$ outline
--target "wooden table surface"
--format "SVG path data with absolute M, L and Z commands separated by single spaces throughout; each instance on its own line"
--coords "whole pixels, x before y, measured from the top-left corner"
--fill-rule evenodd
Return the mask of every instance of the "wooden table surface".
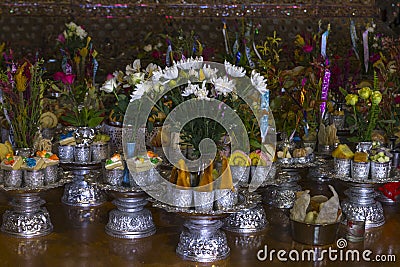
M 367 249 L 372 251 L 371 260 L 377 255 L 395 255 L 397 262 L 386 262 L 346 261 L 342 260 L 330 261 L 327 256 L 323 261 L 316 262 L 308 261 L 302 262 L 292 261 L 282 262 L 278 260 L 276 256 L 272 260 L 258 261 L 257 256 L 258 251 L 264 248 L 289 251 L 294 250 L 301 251 L 305 249 L 337 249 L 336 244 L 320 247 L 313 247 L 294 242 L 291 237 L 288 217 L 286 211 L 264 206 L 269 224 L 264 231 L 251 235 L 242 235 L 226 232 L 229 246 L 231 250 L 229 257 L 221 261 L 210 263 L 197 263 L 183 260 L 174 252 L 178 243 L 183 221 L 181 217 L 150 206 L 157 229 L 156 234 L 147 238 L 134 240 L 117 239 L 107 235 L 104 230 L 108 217 L 108 212 L 115 207 L 109 202 L 97 207 L 87 209 L 72 207 L 62 204 L 60 200 L 63 193 L 63 187 L 47 191 L 43 194 L 54 228 L 52 233 L 44 237 L 27 239 L 19 238 L 0 233 L 0 266 L 71 266 L 75 267 L 84 266 L 194 266 L 339 266 L 399 266 L 400 258 L 400 205 L 384 206 L 386 222 L 382 227 L 367 230 L 365 241 L 357 243 L 349 243 L 345 249 L 356 249 L 361 252 Z M 6 196 L 3 191 L 0 195 L 0 214 L 9 208 Z M 317 191 L 322 189 L 311 182 L 305 182 L 301 186 Z M 345 185 L 333 183 L 342 198 Z M 341 225 L 339 237 L 343 236 L 343 229 Z

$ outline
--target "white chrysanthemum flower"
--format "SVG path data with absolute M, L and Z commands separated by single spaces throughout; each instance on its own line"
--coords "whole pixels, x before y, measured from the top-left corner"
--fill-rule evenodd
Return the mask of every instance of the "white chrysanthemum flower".
M 203 62 L 203 57 L 201 56 L 199 57 L 197 57 L 194 59 L 191 57 L 187 59 L 182 59 L 179 61 L 174 64 L 180 69 L 189 70 L 196 70 L 201 69 Z
M 147 82 L 142 82 L 136 85 L 136 87 L 135 91 L 132 92 L 130 102 L 132 102 L 135 100 L 140 99 L 143 95 L 145 93 L 151 90 L 153 83 L 152 85 L 152 82 L 145 81 Z
M 204 65 L 203 68 L 203 72 L 206 79 L 210 80 L 216 78 L 216 74 L 218 71 L 218 69 L 216 68 L 213 69 L 209 66 L 211 65 Z
M 251 74 L 251 82 L 254 87 L 262 94 L 264 94 L 267 90 L 267 88 L 266 79 L 256 71 L 254 69 Z
M 111 93 L 118 87 L 117 78 L 115 75 L 114 77 L 106 81 L 105 82 L 100 89 L 100 90 L 105 92 L 107 93 Z
M 198 88 L 196 92 L 195 91 L 195 95 L 198 99 L 205 100 L 209 100 L 210 98 L 208 96 L 209 92 L 206 86 L 204 85 L 206 85 L 206 81 L 203 81 L 202 86 L 200 89 L 197 85 Z
M 150 75 L 154 72 L 158 70 L 159 70 L 159 66 L 153 63 L 149 63 L 147 67 L 146 68 L 146 72 Z
M 143 81 L 144 81 L 145 77 L 145 73 L 138 72 L 136 73 L 131 73 L 130 75 L 126 75 L 124 78 L 124 79 L 128 84 L 124 87 L 128 87 L 134 85 L 135 85 Z
M 87 32 L 80 26 L 76 27 L 76 34 L 81 40 L 83 39 L 87 36 Z
M 153 83 L 154 82 L 159 82 L 160 78 L 163 76 L 163 72 L 161 68 L 159 66 L 158 69 L 155 71 L 153 71 L 152 76 Z
M 168 68 L 167 66 L 165 69 L 163 72 L 162 78 L 163 77 L 168 80 L 172 80 L 177 78 L 179 73 L 178 69 L 176 65 L 174 65 Z
M 127 75 L 129 75 L 135 73 L 140 72 L 141 66 L 140 59 L 136 59 L 132 64 L 133 65 L 129 65 L 129 63 L 126 67 L 126 71 L 125 71 Z
M 226 73 L 232 77 L 244 77 L 246 74 L 246 72 L 244 68 L 242 67 L 238 67 L 233 65 L 227 61 L 225 60 L 224 64 L 225 66 Z
M 220 77 L 216 79 L 211 80 L 211 83 L 214 84 L 215 90 L 217 94 L 218 95 L 222 94 L 225 96 L 233 91 L 235 87 L 235 83 L 233 80 L 229 80 L 226 76 L 224 77 Z
M 200 87 L 196 84 L 192 84 L 189 79 L 187 87 L 185 89 L 182 93 L 182 96 L 186 96 L 185 97 L 189 96 L 193 94 L 195 94 L 195 93 L 199 88 Z

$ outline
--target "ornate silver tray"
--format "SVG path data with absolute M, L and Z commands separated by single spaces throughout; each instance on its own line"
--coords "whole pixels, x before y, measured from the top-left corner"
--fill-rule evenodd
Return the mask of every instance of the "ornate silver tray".
M 223 209 L 208 211 L 210 212 L 205 212 L 194 209 L 194 207 L 190 208 L 174 206 L 169 205 L 161 202 L 157 200 L 152 200 L 153 204 L 153 207 L 160 208 L 165 210 L 169 212 L 177 213 L 183 216 L 191 216 L 189 217 L 195 216 L 202 217 L 206 216 L 211 218 L 212 217 L 218 217 L 218 218 L 222 215 L 226 216 L 228 214 L 235 213 L 241 210 L 254 208 L 261 201 L 260 196 L 256 194 L 252 194 L 245 190 L 241 190 L 238 195 L 238 203 L 231 208 L 227 209 Z
M 44 191 L 59 187 L 70 181 L 69 177 L 65 177 L 56 182 L 44 186 L 30 187 L 4 187 L 4 185 L 0 185 L 0 190 L 2 190 L 11 196 L 11 199 L 9 203 L 12 209 L 4 211 L 1 229 L 2 232 L 18 237 L 27 238 L 37 237 L 46 235 L 52 232 L 53 228 L 48 211 L 44 206 L 45 200 L 40 197 L 40 193 Z

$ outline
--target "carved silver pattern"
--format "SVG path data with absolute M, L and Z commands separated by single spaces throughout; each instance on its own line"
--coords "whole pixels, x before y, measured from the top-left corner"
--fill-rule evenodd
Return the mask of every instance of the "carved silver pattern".
M 24 170 L 23 173 L 23 185 L 26 187 L 36 187 L 43 186 L 45 177 L 43 170 Z
M 384 179 L 388 178 L 390 173 L 391 167 L 391 162 L 387 162 L 383 163 L 371 161 L 371 179 Z
M 104 181 L 107 185 L 108 184 L 116 186 L 121 186 L 123 181 L 125 170 L 123 169 L 113 169 L 109 170 L 105 169 L 104 172 Z
M 263 230 L 267 227 L 268 223 L 266 218 L 266 214 L 264 208 L 260 205 L 259 205 L 251 209 L 242 210 L 231 215 L 223 220 L 224 224 L 223 229 L 229 231 L 239 233 L 250 233 L 257 232 Z
M 82 144 L 83 145 L 88 146 L 92 143 L 95 136 L 95 132 L 94 128 L 88 127 L 77 127 L 75 131 L 74 132 L 74 136 L 75 140 L 78 145 Z
M 232 175 L 232 180 L 235 185 L 236 183 L 240 186 L 247 186 L 249 181 L 250 173 L 250 166 L 230 166 Z
M 58 165 L 50 165 L 52 166 L 47 166 L 44 170 L 44 181 L 45 185 L 51 184 L 57 182 L 59 178 L 58 175 Z
M 355 179 L 368 179 L 369 175 L 370 167 L 370 162 L 357 162 L 351 161 L 351 177 Z
M 334 158 L 334 170 L 336 175 L 341 176 L 350 176 L 351 164 L 351 159 L 344 159 Z
M 85 163 L 87 162 L 91 162 L 91 150 L 90 145 L 82 144 L 78 145 L 77 144 L 74 148 L 74 161 L 77 162 Z
M 109 212 L 109 219 L 105 229 L 106 233 L 117 238 L 132 239 L 147 237 L 154 234 L 156 230 L 150 210 L 144 208 L 147 203 L 147 196 L 141 191 L 135 190 L 131 192 L 123 190 L 121 192 L 113 191 L 113 195 L 117 198 L 113 202 L 117 208 Z
M 27 238 L 41 236 L 49 234 L 52 231 L 53 227 L 50 221 L 50 217 L 48 212 L 46 208 L 42 207 L 34 213 L 21 213 L 13 211 L 8 210 L 7 209 L 3 215 L 3 223 L 0 230 L 8 234 L 9 234 Z
M 74 160 L 74 146 L 68 145 L 61 145 L 59 146 L 58 147 L 58 153 L 60 161 L 67 162 L 73 162 Z
M 229 256 L 230 249 L 227 244 L 226 234 L 220 230 L 222 223 L 218 220 L 202 220 L 190 219 L 185 224 L 186 229 L 182 231 L 178 245 L 176 249 L 177 254 L 184 259 L 197 262 L 212 262 L 224 259 Z
M 301 187 L 299 185 L 295 185 L 290 187 L 276 186 L 271 186 L 266 189 L 264 194 L 263 195 L 264 203 L 270 204 L 271 205 L 277 208 L 292 208 L 296 199 L 296 192 L 301 191 Z
M 90 145 L 91 155 L 91 160 L 96 162 L 104 160 L 108 158 L 109 158 L 110 154 L 109 149 L 109 144 L 107 143 L 94 143 Z
M 21 187 L 23 177 L 23 173 L 22 170 L 4 170 L 3 174 L 4 184 L 5 187 Z
M 101 191 L 95 183 L 90 181 L 86 181 L 82 175 L 75 175 L 73 182 L 69 183 L 65 185 L 64 192 L 61 201 L 65 204 L 73 206 L 79 206 L 83 207 L 90 206 L 97 206 L 103 204 L 106 200 L 105 194 Z
M 349 197 L 347 199 L 343 200 L 341 204 L 343 212 L 345 216 L 344 224 L 348 219 L 357 220 L 366 220 L 366 228 L 378 227 L 383 225 L 385 223 L 385 219 L 383 209 L 381 203 L 375 200 L 375 197 L 378 195 L 375 191 L 373 186 L 368 184 L 361 186 L 358 184 L 350 184 L 350 188 L 344 193 Z
M 119 238 L 127 238 L 129 239 L 146 237 L 154 234 L 156 230 L 155 226 L 153 222 L 152 215 L 150 211 L 146 209 L 143 209 L 134 213 L 130 212 L 126 212 L 116 209 L 109 212 L 109 219 L 105 229 L 106 233 L 112 236 Z

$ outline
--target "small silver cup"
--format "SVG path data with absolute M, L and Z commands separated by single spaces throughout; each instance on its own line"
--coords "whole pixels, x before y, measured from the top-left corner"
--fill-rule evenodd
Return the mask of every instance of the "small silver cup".
M 22 170 L 4 170 L 4 186 L 7 187 L 21 187 L 23 177 L 23 173 Z
M 236 189 L 216 189 L 215 192 L 215 200 L 216 208 L 219 210 L 223 210 L 232 208 L 236 203 L 237 205 L 238 195 L 238 190 Z
M 124 169 L 117 169 L 107 170 L 106 168 L 104 176 L 104 182 L 111 185 L 116 186 L 121 186 L 123 181 L 124 173 Z
M 214 196 L 214 191 L 199 191 L 195 190 L 193 191 L 194 197 L 194 203 L 196 211 L 205 212 L 209 212 L 213 210 Z
M 346 159 L 334 158 L 334 170 L 336 175 L 343 177 L 348 177 L 350 176 L 351 166 L 351 159 Z
M 58 148 L 59 152 L 58 154 L 60 161 L 69 162 L 73 162 L 74 160 L 74 146 L 67 145 L 63 146 L 60 145 Z
M 24 170 L 23 174 L 24 186 L 27 187 L 33 187 L 31 188 L 39 187 L 44 185 L 44 180 L 45 178 L 43 170 Z
M 108 143 L 96 143 L 90 145 L 91 153 L 91 160 L 95 162 L 101 161 L 108 158 L 110 153 L 109 152 L 109 147 Z
M 351 161 L 351 175 L 353 179 L 357 179 L 361 180 L 368 179 L 369 175 L 370 167 L 370 162 L 357 162 Z
M 44 174 L 44 181 L 45 185 L 51 184 L 57 182 L 58 180 L 58 166 L 57 164 L 55 165 L 48 166 L 43 170 Z
M 90 162 L 91 160 L 91 153 L 90 146 L 83 144 L 79 144 L 81 145 L 76 145 L 74 148 L 74 156 L 75 162 L 84 162 L 82 163 Z

